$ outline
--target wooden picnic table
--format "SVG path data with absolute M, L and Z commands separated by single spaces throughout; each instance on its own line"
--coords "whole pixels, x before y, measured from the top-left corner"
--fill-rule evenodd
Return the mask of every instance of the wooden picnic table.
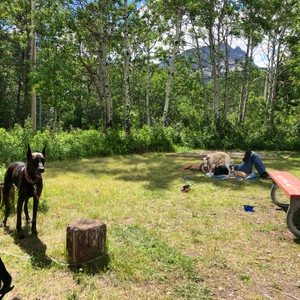
M 300 238 L 300 180 L 288 172 L 286 171 L 270 171 L 269 174 L 273 181 L 271 189 L 271 198 L 274 203 L 278 206 L 287 211 L 286 219 L 287 225 L 289 229 L 296 237 Z M 286 196 L 289 200 L 289 203 L 283 203 L 276 195 L 276 191 L 280 188 L 284 192 Z

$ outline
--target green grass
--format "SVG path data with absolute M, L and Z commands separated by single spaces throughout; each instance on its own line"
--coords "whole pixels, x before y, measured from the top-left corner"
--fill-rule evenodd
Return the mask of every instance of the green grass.
M 223 180 L 209 178 L 196 171 L 181 171 L 179 167 L 195 159 L 176 157 L 167 157 L 163 154 L 147 154 L 47 163 L 44 175 L 44 189 L 41 200 L 43 210 L 39 212 L 37 226 L 39 233 L 37 239 L 28 232 L 26 240 L 18 241 L 14 234 L 16 215 L 9 216 L 9 230 L 0 230 L 0 255 L 13 277 L 14 289 L 6 299 L 139 299 L 288 299 L 289 295 L 296 297 L 300 292 L 299 285 L 300 271 L 298 267 L 299 257 L 299 243 L 286 227 L 285 213 L 273 204 L 270 197 L 271 180 L 256 179 L 251 181 Z M 69 223 L 81 218 L 99 219 L 107 225 L 107 255 L 104 268 L 100 260 L 92 266 L 87 265 L 76 269 L 69 266 L 66 253 L 66 229 Z M 295 153 L 286 160 L 278 159 L 265 161 L 268 170 L 288 170 L 300 179 L 300 153 Z M 182 194 L 181 189 L 186 182 L 184 176 L 190 176 L 191 191 Z M 242 209 L 244 204 L 255 205 L 255 212 L 249 214 Z

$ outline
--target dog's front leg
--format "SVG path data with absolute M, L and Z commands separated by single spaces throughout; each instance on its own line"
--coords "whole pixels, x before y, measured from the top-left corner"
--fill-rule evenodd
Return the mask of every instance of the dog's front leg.
M 26 238 L 25 237 L 25 236 L 22 229 L 22 210 L 24 201 L 24 197 L 20 196 L 19 195 L 17 206 L 17 223 L 16 228 L 20 239 Z
M 37 214 L 38 210 L 39 200 L 34 197 L 33 200 L 34 198 L 33 207 L 33 211 L 32 226 L 32 230 L 31 228 L 32 233 L 37 235 L 38 233 L 37 234 L 36 224 Z
M 212 176 L 213 174 L 213 166 L 214 165 L 210 164 L 208 166 L 209 171 L 209 175 Z
M 27 197 L 24 202 L 24 211 L 26 219 L 27 224 L 28 224 L 32 221 L 31 220 L 29 216 L 28 207 L 28 202 L 29 198 Z

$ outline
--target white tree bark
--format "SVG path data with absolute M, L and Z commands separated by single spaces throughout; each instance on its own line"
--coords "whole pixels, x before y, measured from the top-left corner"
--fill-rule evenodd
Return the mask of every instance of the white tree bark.
M 129 44 L 129 20 L 128 5 L 128 1 L 124 0 L 124 12 L 125 18 L 124 39 L 124 50 L 125 54 L 124 75 L 124 85 L 125 107 L 125 133 L 127 137 L 130 135 L 131 126 L 131 122 L 130 115 L 131 105 L 129 87 L 129 78 L 130 66 L 131 52 Z
M 175 33 L 175 37 L 173 47 L 172 56 L 169 67 L 168 76 L 166 84 L 165 97 L 165 102 L 164 106 L 162 122 L 165 128 L 168 124 L 168 116 L 170 101 L 170 95 L 172 84 L 172 82 L 175 70 L 175 66 L 176 58 L 179 52 L 180 39 L 181 31 L 182 20 L 183 16 L 182 9 L 178 8 L 176 16 Z

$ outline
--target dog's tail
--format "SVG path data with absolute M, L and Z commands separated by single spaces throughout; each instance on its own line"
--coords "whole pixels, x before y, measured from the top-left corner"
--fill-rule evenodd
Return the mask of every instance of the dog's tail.
M 14 207 L 15 205 L 15 187 L 16 186 L 12 185 L 9 191 L 9 194 L 8 199 L 11 206 Z M 1 208 L 4 204 L 4 183 L 0 183 L 0 206 Z

